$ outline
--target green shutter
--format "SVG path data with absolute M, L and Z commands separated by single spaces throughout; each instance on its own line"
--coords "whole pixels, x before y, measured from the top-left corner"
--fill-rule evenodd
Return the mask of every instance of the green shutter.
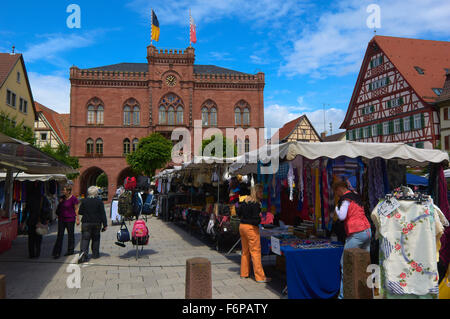
M 383 62 L 383 56 L 380 56 L 379 59 L 380 64 L 384 63 Z
M 349 131 L 346 131 L 346 139 L 349 140 L 349 135 L 350 137 Z
M 360 128 L 360 138 L 363 138 L 364 136 L 363 132 L 363 128 Z
M 388 100 L 387 103 L 387 107 L 390 108 L 391 108 L 391 100 Z
M 403 118 L 401 119 L 400 120 L 400 132 L 402 132 L 403 134 L 404 130 L 404 122 Z
M 380 122 L 378 125 L 378 135 L 381 136 L 383 135 L 382 126 L 382 125 Z
M 373 90 L 372 89 L 372 83 L 369 83 L 369 91 Z
M 393 134 L 394 130 L 394 123 L 393 121 L 389 121 L 389 134 Z
M 362 115 L 365 115 L 365 107 L 363 107 L 362 110 Z
M 368 126 L 368 130 L 369 132 L 368 137 L 372 137 L 372 126 Z
M 410 130 L 414 130 L 416 129 L 414 123 L 414 116 L 410 116 Z
M 404 103 L 403 97 L 400 97 L 399 100 L 399 105 L 403 105 Z
M 386 79 L 386 83 L 389 84 L 390 82 L 390 80 L 388 76 Z
M 371 60 L 370 63 L 370 68 L 373 68 L 373 60 Z
M 371 105 L 370 108 L 370 112 L 373 113 L 374 111 L 374 105 Z
M 425 124 L 424 113 L 421 113 L 421 127 L 422 129 L 425 128 Z

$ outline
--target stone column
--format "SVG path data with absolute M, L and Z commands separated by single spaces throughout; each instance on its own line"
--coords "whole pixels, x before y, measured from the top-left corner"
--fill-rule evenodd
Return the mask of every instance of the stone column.
M 212 299 L 212 283 L 211 268 L 211 264 L 209 260 L 205 258 L 193 258 L 186 260 L 186 270 L 185 299 Z

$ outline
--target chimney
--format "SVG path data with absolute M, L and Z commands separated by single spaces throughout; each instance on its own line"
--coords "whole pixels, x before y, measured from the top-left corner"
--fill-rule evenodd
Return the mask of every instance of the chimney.
M 327 132 L 325 132 L 327 131 L 323 132 L 321 134 L 320 133 L 321 139 L 323 139 L 327 136 Z

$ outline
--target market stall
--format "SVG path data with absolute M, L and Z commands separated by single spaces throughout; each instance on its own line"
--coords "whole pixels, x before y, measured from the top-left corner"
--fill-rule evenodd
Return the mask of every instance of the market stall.
M 335 242 L 336 238 L 332 237 L 333 223 L 336 219 L 334 208 L 337 200 L 332 191 L 333 180 L 346 180 L 351 188 L 349 178 L 355 179 L 354 190 L 360 193 L 367 209 L 370 213 L 381 199 L 398 187 L 406 184 L 406 169 L 407 165 L 424 167 L 432 163 L 430 170 L 442 170 L 443 165 L 448 165 L 448 154 L 439 150 L 429 150 L 419 149 L 400 143 L 364 143 L 344 141 L 318 143 L 294 142 L 277 145 L 265 146 L 261 156 L 256 152 L 245 154 L 245 161 L 231 164 L 229 170 L 232 175 L 241 174 L 256 173 L 258 181 L 264 185 L 262 210 L 274 213 L 282 221 L 291 227 L 290 235 L 296 235 L 297 240 L 322 240 L 321 245 L 308 247 L 300 243 L 279 240 L 272 235 L 271 249 L 276 248 L 278 254 L 285 257 L 289 298 L 330 298 L 338 294 L 340 281 L 339 264 L 342 248 Z M 378 246 L 373 246 L 370 257 L 376 262 L 378 257 Z M 430 178 L 430 186 L 437 180 Z M 323 279 L 332 274 L 332 278 Z
M 78 173 L 75 170 L 60 162 L 39 150 L 28 143 L 15 139 L 0 133 L 0 169 L 5 176 L 4 188 L 0 192 L 2 199 L 2 203 L 0 221 L 0 253 L 9 249 L 13 240 L 17 237 L 18 225 L 18 216 L 15 212 L 14 207 L 14 198 L 15 200 L 14 185 L 15 178 L 20 173 L 44 175 L 51 174 L 69 174 Z M 15 189 L 20 193 L 18 188 Z

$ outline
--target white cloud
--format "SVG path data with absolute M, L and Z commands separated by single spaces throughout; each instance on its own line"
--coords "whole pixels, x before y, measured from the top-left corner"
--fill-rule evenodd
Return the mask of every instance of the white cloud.
M 299 112 L 292 109 L 292 107 L 279 105 L 280 104 L 273 104 L 264 108 L 265 127 L 268 128 L 278 129 L 288 122 L 301 116 L 306 115 L 318 133 L 319 134 L 324 131 L 324 113 L 322 109 L 313 110 L 304 112 Z M 339 129 L 344 119 L 346 111 L 341 109 L 333 108 L 325 109 L 325 124 L 327 132 L 330 133 L 329 126 L 331 122 L 332 126 L 332 132 L 337 133 L 343 131 Z M 272 130 L 273 131 L 267 133 L 272 136 L 276 130 Z
M 297 37 L 293 41 L 293 47 L 291 52 L 285 55 L 286 62 L 280 69 L 280 73 L 291 75 L 309 75 L 314 78 L 323 78 L 327 76 L 339 76 L 358 72 L 368 42 L 374 35 L 373 31 L 367 27 L 366 21 L 370 14 L 365 11 L 367 7 L 374 0 L 347 0 L 338 2 L 336 7 L 322 14 L 316 23 L 298 33 Z M 440 0 L 412 0 L 408 1 L 398 0 L 381 0 L 377 2 L 381 9 L 381 29 L 377 30 L 377 34 L 382 35 L 404 37 L 423 37 L 427 38 L 430 34 L 442 37 L 450 35 L 450 2 L 444 2 Z
M 70 82 L 68 78 L 55 75 L 44 75 L 33 72 L 28 72 L 28 75 L 34 100 L 59 113 L 70 113 Z
M 254 24 L 273 23 L 287 16 L 294 18 L 303 13 L 306 5 L 296 0 L 286 0 L 282 2 L 269 0 L 250 1 L 244 0 L 194 0 L 162 1 L 132 0 L 126 5 L 131 9 L 138 12 L 150 23 L 150 11 L 152 7 L 158 18 L 160 26 L 166 24 L 188 25 L 189 21 L 189 8 L 198 28 L 204 24 L 221 19 L 225 17 L 236 17 L 247 21 L 251 20 Z

